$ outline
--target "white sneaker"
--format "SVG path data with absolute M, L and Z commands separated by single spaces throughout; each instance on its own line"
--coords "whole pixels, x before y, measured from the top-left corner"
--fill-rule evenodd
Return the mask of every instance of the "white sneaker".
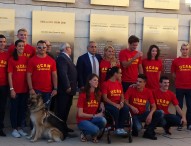
M 123 135 L 123 132 L 122 134 L 121 129 L 116 129 L 115 134 L 118 135 Z
M 16 138 L 20 138 L 21 136 L 17 130 L 15 128 L 12 133 L 12 136 Z
M 124 129 L 120 129 L 121 133 L 123 133 L 125 136 L 127 133 Z
M 19 129 L 18 132 L 21 136 L 27 136 L 27 132 L 26 134 L 22 129 Z

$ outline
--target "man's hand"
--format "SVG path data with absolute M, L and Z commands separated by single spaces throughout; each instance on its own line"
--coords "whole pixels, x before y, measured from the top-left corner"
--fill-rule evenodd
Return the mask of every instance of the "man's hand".
M 149 114 L 146 119 L 145 123 L 147 124 L 145 125 L 149 125 L 151 123 L 152 119 L 152 114 Z
M 138 114 L 139 112 L 139 110 L 137 108 L 133 107 L 131 107 L 131 109 L 134 114 Z
M 51 97 L 55 97 L 53 96 L 57 95 L 57 90 L 52 90 Z
M 67 89 L 66 92 L 67 93 L 69 94 L 71 91 L 71 87 Z

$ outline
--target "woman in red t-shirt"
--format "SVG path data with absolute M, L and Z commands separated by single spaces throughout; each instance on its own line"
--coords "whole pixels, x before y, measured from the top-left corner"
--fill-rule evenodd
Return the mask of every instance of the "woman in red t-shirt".
M 95 74 L 91 74 L 88 78 L 85 87 L 84 91 L 81 92 L 79 96 L 77 106 L 78 110 L 77 115 L 77 119 L 78 127 L 81 131 L 80 138 L 82 142 L 86 142 L 87 140 L 86 134 L 87 135 L 91 135 L 92 137 L 92 142 L 96 143 L 98 142 L 97 137 L 102 129 L 104 128 L 106 124 L 106 120 L 103 116 L 104 106 L 102 102 L 101 104 L 101 95 L 100 91 L 98 87 L 98 76 Z M 101 110 L 102 111 L 98 113 L 98 110 L 100 108 Z
M 9 59 L 8 64 L 8 79 L 10 88 L 11 96 L 10 102 L 11 102 L 10 116 L 11 124 L 13 129 L 12 136 L 18 138 L 22 136 L 26 136 L 27 134 L 20 128 L 24 125 L 27 106 L 28 92 L 28 88 L 27 84 L 26 77 L 27 57 L 23 55 L 24 46 L 24 42 L 21 40 L 17 40 L 15 43 L 15 47 L 16 47 L 13 53 L 13 56 Z
M 159 79 L 161 74 L 162 66 L 162 61 L 159 59 L 160 51 L 158 47 L 159 46 L 153 45 L 151 45 L 147 53 L 147 58 L 142 61 L 143 70 L 145 75 L 146 75 L 147 79 L 146 87 L 150 89 L 154 90 L 159 88 Z
M 105 102 L 105 106 L 106 110 L 110 112 L 113 117 L 115 121 L 116 134 L 119 135 L 126 135 L 127 133 L 124 129 L 124 123 L 129 117 L 129 108 L 124 104 L 124 100 L 123 89 L 121 84 L 122 83 L 118 81 L 121 80 L 122 72 L 120 68 L 116 66 L 113 67 L 108 69 L 107 72 L 106 76 L 106 80 L 103 84 L 102 89 L 103 98 Z
M 100 74 L 100 85 L 102 85 L 102 84 L 105 80 L 107 69 L 110 68 L 114 66 L 118 66 L 119 68 L 120 64 L 116 57 L 115 56 L 115 50 L 112 46 L 108 45 L 110 46 L 106 46 L 104 49 L 104 54 L 103 61 L 102 59 L 99 66 Z

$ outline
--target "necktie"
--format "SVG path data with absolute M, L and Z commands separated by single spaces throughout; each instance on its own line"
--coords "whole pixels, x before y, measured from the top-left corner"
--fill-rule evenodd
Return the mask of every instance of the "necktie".
M 93 68 L 92 73 L 93 73 L 97 74 L 96 69 L 96 65 L 95 56 L 92 56 L 93 64 Z

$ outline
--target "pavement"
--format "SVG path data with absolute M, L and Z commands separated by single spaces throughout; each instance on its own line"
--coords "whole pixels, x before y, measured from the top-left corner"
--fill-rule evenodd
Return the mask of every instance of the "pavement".
M 19 138 L 15 138 L 11 136 L 11 129 L 9 128 L 5 128 L 5 131 L 7 135 L 7 137 L 0 137 L 0 146 L 75 146 L 73 145 L 82 146 L 93 146 L 97 145 L 102 146 L 107 146 L 109 145 L 114 146 L 118 145 L 123 146 L 128 146 L 126 145 L 133 146 L 182 146 L 190 146 L 191 144 L 191 131 L 185 129 L 184 127 L 182 131 L 177 131 L 175 127 L 171 128 L 172 135 L 171 136 L 162 134 L 164 133 L 162 128 L 157 128 L 156 131 L 158 139 L 159 140 L 151 140 L 143 138 L 142 137 L 144 130 L 143 130 L 139 133 L 139 137 L 133 137 L 133 142 L 129 144 L 128 138 L 118 137 L 112 133 L 111 138 L 111 144 L 108 144 L 107 141 L 106 135 L 104 135 L 98 144 L 92 143 L 91 141 L 85 142 L 81 142 L 79 138 L 80 137 L 72 138 L 68 138 L 65 140 L 61 142 L 56 142 L 48 143 L 46 139 L 41 139 L 36 142 L 31 142 L 25 137 Z M 69 126 L 76 131 L 74 132 L 79 135 L 79 131 L 76 126 L 75 124 Z M 29 130 L 28 133 L 30 133 Z

